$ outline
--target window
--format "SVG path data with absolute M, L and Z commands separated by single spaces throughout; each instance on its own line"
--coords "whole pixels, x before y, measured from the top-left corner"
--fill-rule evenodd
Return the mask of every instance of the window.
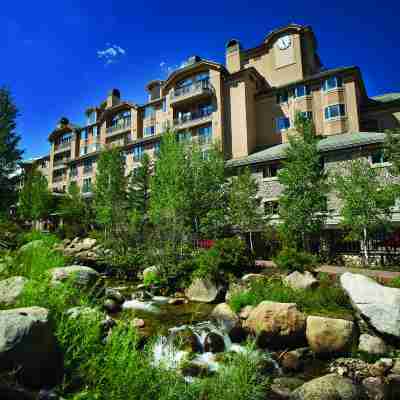
M 177 140 L 178 142 L 182 142 L 189 141 L 192 137 L 192 135 L 190 131 L 180 131 L 182 132 L 178 132 L 177 136 Z
M 159 141 L 158 141 L 154 143 L 154 153 L 156 156 L 160 154 L 160 147 L 161 145 Z
M 93 111 L 89 113 L 87 117 L 87 124 L 89 125 L 95 123 L 97 118 L 97 112 L 95 111 Z
M 73 178 L 77 176 L 78 174 L 77 166 L 76 165 L 72 165 L 70 168 L 70 177 Z
M 269 166 L 264 166 L 262 169 L 263 174 L 263 178 L 268 178 L 277 177 L 279 169 L 278 165 L 267 165 Z
M 143 146 L 139 145 L 132 147 L 133 160 L 138 161 L 142 158 L 144 153 L 144 149 Z
M 199 112 L 199 116 L 206 116 L 210 115 L 213 111 L 213 107 L 212 104 L 204 104 L 206 105 L 201 105 L 198 110 Z
M 311 94 L 310 87 L 306 85 L 300 85 L 294 88 L 294 96 L 295 98 L 299 98 L 307 96 Z
M 307 120 L 312 120 L 313 116 L 313 115 L 312 111 L 304 111 L 300 112 L 300 115 L 304 118 L 309 119 Z
M 283 91 L 277 94 L 277 103 L 279 104 L 283 103 L 287 103 L 289 98 L 289 94 L 288 91 Z
M 332 105 L 325 108 L 325 118 L 326 120 L 340 117 L 345 116 L 345 105 L 343 104 L 335 104 L 337 105 Z
M 282 132 L 280 131 L 286 130 L 290 128 L 290 122 L 289 118 L 285 117 L 279 117 L 277 118 L 276 119 L 276 128 L 277 132 Z
M 274 201 L 268 201 L 264 202 L 264 209 L 265 215 L 275 215 L 279 214 L 279 205 L 278 201 Z
M 166 112 L 167 110 L 166 98 L 164 98 L 162 104 L 162 108 L 163 112 Z
M 80 149 L 80 156 L 86 155 L 88 152 L 88 146 L 82 146 Z
M 155 133 L 155 126 L 146 126 L 148 127 L 144 127 L 144 136 L 153 136 Z
M 198 131 L 198 135 L 199 143 L 201 144 L 210 143 L 212 139 L 212 128 L 211 124 L 199 128 Z
M 93 160 L 85 160 L 83 164 L 83 173 L 91 173 L 93 170 Z
M 97 137 L 98 133 L 98 128 L 97 126 L 93 126 L 92 131 L 93 136 L 96 137 Z
M 197 82 L 201 82 L 208 81 L 209 79 L 209 73 L 208 71 L 206 72 L 201 73 L 196 76 L 196 80 Z
M 85 178 L 83 181 L 82 192 L 85 193 L 91 192 L 92 186 L 92 179 L 90 178 Z
M 383 150 L 376 150 L 378 151 L 374 151 L 371 155 L 371 164 L 382 164 L 388 162 L 388 158 Z
M 87 129 L 83 129 L 81 133 L 81 139 L 86 141 L 87 139 L 88 141 L 88 131 Z
M 341 87 L 343 86 L 342 78 L 334 76 L 332 76 L 325 80 L 323 84 L 323 90 L 326 91 L 327 91 Z
M 192 85 L 193 81 L 193 79 L 191 78 L 186 78 L 186 79 L 179 81 L 176 86 L 178 88 L 186 87 Z
M 146 106 L 144 109 L 144 118 L 148 118 L 154 116 L 155 114 L 155 110 L 153 106 Z
M 130 111 L 124 111 L 120 113 L 119 113 L 113 117 L 111 121 L 111 125 L 112 127 L 116 127 L 130 125 L 131 115 Z

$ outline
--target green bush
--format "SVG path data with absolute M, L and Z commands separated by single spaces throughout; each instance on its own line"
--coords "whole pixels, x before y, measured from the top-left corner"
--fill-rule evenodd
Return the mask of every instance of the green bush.
M 313 271 L 317 264 L 317 257 L 311 254 L 305 252 L 299 251 L 295 249 L 286 247 L 280 251 L 278 255 L 273 260 L 277 266 L 279 268 L 285 271 L 292 272 L 296 271 L 300 272 L 309 271 Z
M 17 247 L 18 243 L 18 238 L 22 232 L 22 228 L 15 222 L 3 219 L 0 219 L 0 248 L 13 248 Z
M 48 246 L 50 247 L 59 242 L 60 241 L 58 237 L 56 235 L 42 232 L 37 230 L 31 230 L 31 231 L 23 233 L 19 236 L 19 241 L 20 245 L 23 245 L 36 240 L 40 240 Z
M 348 298 L 344 291 L 338 286 L 332 284 L 331 280 L 321 280 L 318 288 L 313 289 L 297 290 L 292 289 L 284 284 L 280 278 L 273 277 L 262 281 L 257 281 L 252 283 L 250 288 L 233 294 L 230 301 L 230 305 L 235 312 L 248 305 L 256 306 L 263 301 L 268 301 L 288 303 L 296 303 L 300 310 L 309 314 L 317 315 L 348 316 L 351 312 L 352 308 Z
M 251 266 L 253 261 L 247 249 L 245 242 L 238 238 L 229 238 L 225 239 L 217 240 L 211 249 L 201 251 L 195 258 L 194 263 L 196 267 L 194 274 L 196 277 L 207 278 L 211 277 L 216 280 L 226 280 L 229 275 L 239 276 L 244 273 L 242 272 Z
M 389 281 L 388 286 L 395 288 L 400 288 L 400 277 L 396 277 Z
M 158 273 L 153 271 L 148 273 L 147 273 L 143 281 L 144 285 L 149 286 L 154 285 L 158 285 L 162 282 Z

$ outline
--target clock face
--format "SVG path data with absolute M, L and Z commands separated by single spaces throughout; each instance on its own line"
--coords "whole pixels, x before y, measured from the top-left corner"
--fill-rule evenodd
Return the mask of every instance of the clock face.
M 290 47 L 291 43 L 291 37 L 289 36 L 283 36 L 277 40 L 277 45 L 280 50 L 284 50 Z

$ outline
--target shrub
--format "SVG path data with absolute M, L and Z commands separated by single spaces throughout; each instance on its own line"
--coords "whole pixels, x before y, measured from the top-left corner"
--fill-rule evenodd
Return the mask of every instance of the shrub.
M 396 277 L 389 281 L 388 286 L 395 288 L 400 288 L 400 277 Z
M 148 286 L 155 285 L 159 285 L 161 281 L 159 274 L 156 272 L 152 271 L 152 272 L 147 273 L 143 281 L 144 285 Z
M 317 257 L 311 254 L 305 252 L 299 251 L 295 249 L 286 247 L 280 251 L 278 255 L 274 259 L 275 264 L 281 269 L 285 271 L 292 272 L 296 271 L 301 272 L 314 270 L 317 264 Z
M 243 270 L 249 268 L 253 261 L 247 249 L 245 242 L 238 238 L 228 238 L 226 239 L 217 240 L 211 249 L 202 251 L 197 255 L 194 261 L 196 267 L 195 276 L 203 278 L 212 278 L 216 280 L 226 280 L 229 275 L 240 276 L 243 272 Z
M 231 308 L 237 312 L 243 307 L 247 305 L 255 306 L 265 300 L 270 301 L 288 303 L 296 303 L 300 310 L 310 314 L 318 315 L 345 316 L 349 315 L 352 309 L 348 298 L 343 290 L 338 286 L 332 285 L 331 281 L 327 280 L 320 281 L 319 287 L 315 289 L 295 290 L 283 284 L 281 278 L 270 278 L 263 281 L 257 281 L 252 283 L 250 288 L 233 294 L 230 301 Z
M 0 219 L 0 248 L 15 248 L 18 244 L 18 238 L 22 231 L 22 229 L 15 222 L 7 220 Z
M 19 241 L 20 245 L 26 244 L 33 241 L 37 240 L 41 240 L 44 243 L 49 247 L 50 247 L 59 242 L 59 238 L 56 235 L 42 232 L 37 230 L 31 230 L 31 231 L 24 233 L 22 233 L 19 237 Z

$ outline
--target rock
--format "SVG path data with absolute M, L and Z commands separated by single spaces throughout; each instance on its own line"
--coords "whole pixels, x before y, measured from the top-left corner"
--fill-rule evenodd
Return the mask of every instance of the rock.
M 161 296 L 153 296 L 152 299 L 152 301 L 156 303 L 161 305 L 166 304 L 168 304 L 170 299 L 169 297 Z
M 0 281 L 0 304 L 4 306 L 10 306 L 15 304 L 22 293 L 28 281 L 28 279 L 24 277 L 20 276 L 16 276 Z
M 353 322 L 341 319 L 336 319 L 323 317 L 309 316 L 307 319 L 306 335 L 308 343 L 313 352 L 319 354 L 323 354 L 342 353 L 350 349 L 354 339 L 354 335 L 355 331 Z
M 239 314 L 239 318 L 243 320 L 246 320 L 249 316 L 251 312 L 254 308 L 254 306 L 250 306 L 250 305 L 242 308 Z
M 295 347 L 305 343 L 305 336 L 306 320 L 305 315 L 297 310 L 296 304 L 292 303 L 280 303 L 267 301 L 263 301 L 251 311 L 248 319 L 243 322 L 244 327 L 249 329 L 252 333 L 257 335 L 257 342 L 259 346 L 264 347 L 281 348 L 282 346 Z
M 142 319 L 136 318 L 132 320 L 132 326 L 135 328 L 143 328 L 145 325 L 145 321 Z
M 281 377 L 279 378 L 275 378 L 272 382 L 270 389 L 272 394 L 273 394 L 280 400 L 289 400 L 291 395 L 293 391 L 304 384 L 304 380 L 298 378 L 288 377 Z
M 99 273 L 90 267 L 77 265 L 63 267 L 50 269 L 51 281 L 54 285 L 69 280 L 78 286 L 82 288 L 86 288 L 90 286 L 95 284 L 100 277 Z
M 384 376 L 392 369 L 393 365 L 393 360 L 389 358 L 382 358 L 370 366 L 370 374 L 375 377 L 379 377 Z
M 391 372 L 393 374 L 400 375 L 400 359 L 398 358 L 397 358 L 393 360 L 393 366 Z
M 121 304 L 123 303 L 125 299 L 123 295 L 116 289 L 112 288 L 106 288 L 105 291 L 105 297 L 109 299 L 111 299 L 115 301 L 119 304 Z
M 347 377 L 351 379 L 356 382 L 360 383 L 364 379 L 372 375 L 370 369 L 371 365 L 364 361 L 360 359 L 350 358 L 338 358 L 330 363 L 329 370 L 341 376 Z
M 210 314 L 210 318 L 214 320 L 219 324 L 222 325 L 225 330 L 228 334 L 233 328 L 239 326 L 240 322 L 238 317 L 227 303 L 221 303 L 216 306 Z
M 388 385 L 386 385 L 383 379 L 379 377 L 369 377 L 362 380 L 362 384 L 364 388 L 367 399 L 372 400 L 386 400 L 388 393 Z
M 294 272 L 285 277 L 283 280 L 284 283 L 291 288 L 297 290 L 311 289 L 317 287 L 319 282 L 309 271 L 302 273 L 295 271 Z
M 111 314 L 119 312 L 121 309 L 121 304 L 116 301 L 113 299 L 112 299 L 109 298 L 104 301 L 103 306 L 106 311 Z
M 43 240 L 39 239 L 35 240 L 34 240 L 20 247 L 19 252 L 22 253 L 33 250 L 33 249 L 37 249 L 41 247 L 45 244 Z
M 287 371 L 300 371 L 303 367 L 306 360 L 312 357 L 311 352 L 309 348 L 300 348 L 295 350 L 289 351 L 282 353 L 280 357 L 279 356 L 280 361 L 280 365 Z
M 222 353 L 225 349 L 225 345 L 224 338 L 220 335 L 214 332 L 211 332 L 206 335 L 204 342 L 204 348 L 205 352 L 218 353 Z
M 388 347 L 382 339 L 378 337 L 367 334 L 362 334 L 359 338 L 359 345 L 358 350 L 373 355 L 382 355 L 387 353 L 389 349 Z
M 53 333 L 49 319 L 49 312 L 47 309 L 38 307 L 29 307 L 0 311 L 0 371 L 3 372 L 16 369 L 21 382 L 29 386 L 35 387 L 52 386 L 60 383 L 63 372 L 63 368 L 62 355 L 58 348 L 55 337 Z
M 169 299 L 168 304 L 171 305 L 180 305 L 188 303 L 186 299 L 181 297 L 182 298 L 173 298 Z
M 189 288 L 185 292 L 186 297 L 191 301 L 195 302 L 199 302 L 210 303 L 215 302 L 219 296 L 221 292 L 221 288 L 217 287 L 215 283 L 214 283 L 209 280 L 204 279 L 196 278 L 191 284 Z
M 248 290 L 248 284 L 247 284 L 244 282 L 240 281 L 239 283 L 233 283 L 235 282 L 230 283 L 230 284 L 225 296 L 225 302 L 228 303 L 229 303 L 232 298 L 232 296 L 236 294 L 237 293 L 244 292 L 242 291 Z
M 329 374 L 324 376 L 314 379 L 304 384 L 293 392 L 291 399 L 294 400 L 359 400 L 361 397 L 360 389 L 349 379 L 335 374 Z
M 84 306 L 76 306 L 78 307 L 73 307 L 68 309 L 65 313 L 69 318 L 74 319 L 82 317 L 90 317 L 102 319 L 101 318 L 105 315 L 95 308 Z
M 362 275 L 346 272 L 340 278 L 341 285 L 349 296 L 353 306 L 373 327 L 378 333 L 389 335 L 400 340 L 400 289 L 386 287 L 377 283 L 372 279 Z

